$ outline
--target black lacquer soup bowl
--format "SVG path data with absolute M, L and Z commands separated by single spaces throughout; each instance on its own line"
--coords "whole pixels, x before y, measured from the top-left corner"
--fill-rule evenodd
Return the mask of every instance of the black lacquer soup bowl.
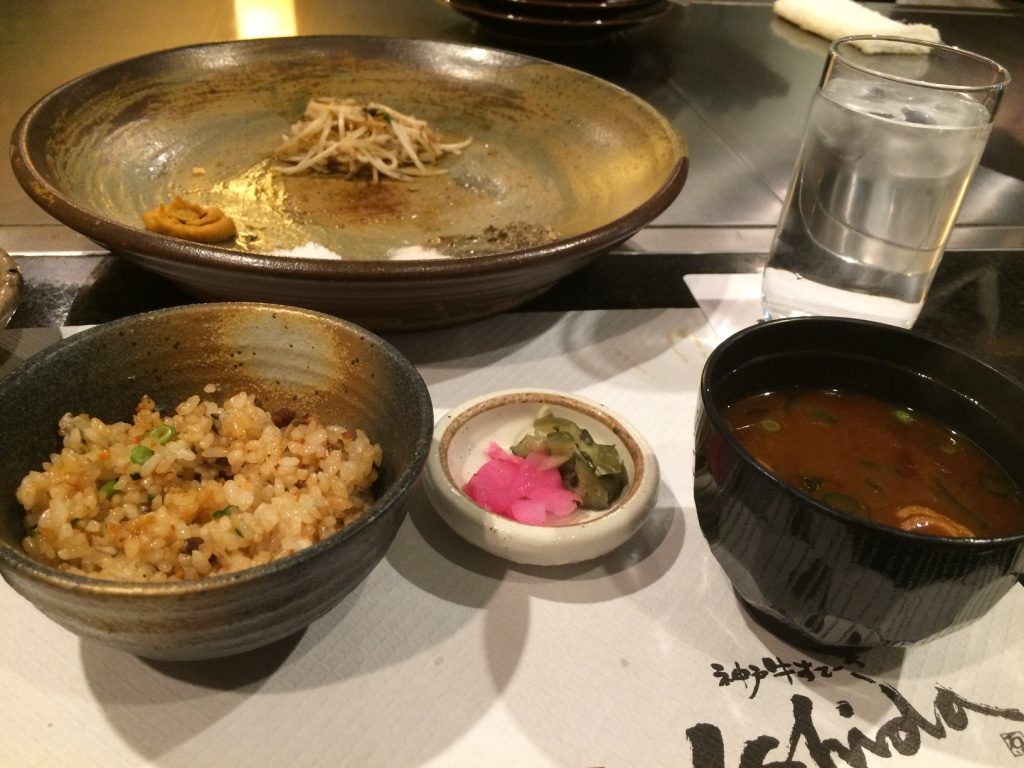
M 821 647 L 901 646 L 917 643 L 948 633 L 984 615 L 1024 574 L 1024 534 L 994 538 L 948 538 L 911 533 L 860 519 L 831 508 L 771 475 L 736 441 L 721 410 L 746 395 L 795 386 L 854 390 L 919 409 L 973 440 L 1019 484 L 1024 475 L 1024 387 L 973 357 L 918 334 L 889 326 L 853 320 L 815 317 L 773 321 L 743 330 L 721 343 L 710 356 L 703 371 L 695 430 L 695 499 L 701 530 L 740 598 L 764 624 L 797 644 Z

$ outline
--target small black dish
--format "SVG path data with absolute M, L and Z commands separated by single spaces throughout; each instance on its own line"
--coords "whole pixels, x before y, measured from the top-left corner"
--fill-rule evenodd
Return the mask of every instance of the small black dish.
M 1024 478 L 1024 387 L 979 360 L 925 337 L 887 325 L 839 318 L 810 317 L 773 321 L 742 330 L 719 345 L 710 356 L 703 371 L 695 428 L 695 499 L 701 530 L 739 597 L 770 627 L 785 627 L 787 641 L 818 648 L 855 648 L 911 645 L 946 634 L 983 616 L 1024 575 L 1024 534 L 990 539 L 953 539 L 914 534 L 858 519 L 828 507 L 770 475 L 733 437 L 720 409 L 746 395 L 792 386 L 847 388 L 918 408 L 973 440 L 1015 479 Z
M 473 20 L 493 35 L 507 39 L 540 44 L 563 44 L 592 42 L 624 30 L 650 22 L 668 13 L 674 6 L 667 1 L 625 8 L 598 6 L 594 9 L 583 8 L 583 13 L 575 11 L 566 13 L 557 8 L 528 6 L 524 4 L 507 3 L 503 0 L 436 0 L 441 4 Z

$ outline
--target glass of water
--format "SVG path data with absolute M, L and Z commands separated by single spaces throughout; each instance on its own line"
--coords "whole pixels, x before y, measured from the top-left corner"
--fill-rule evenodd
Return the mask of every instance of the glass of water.
M 840 38 L 831 45 L 821 81 L 812 104 L 798 161 L 763 276 L 763 303 L 765 319 L 806 315 L 828 315 L 868 319 L 909 328 L 915 323 L 939 263 L 962 200 L 986 144 L 1000 99 L 1011 77 L 1005 68 L 988 58 L 947 45 L 873 36 Z M 910 53 L 864 53 L 887 45 L 913 46 Z

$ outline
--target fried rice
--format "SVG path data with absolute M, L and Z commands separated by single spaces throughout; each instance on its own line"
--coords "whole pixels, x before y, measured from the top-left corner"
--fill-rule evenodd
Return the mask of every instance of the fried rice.
M 175 407 L 173 416 L 162 416 L 149 396 L 141 400 L 132 421 L 109 424 L 85 414 L 65 414 L 58 425 L 64 448 L 23 479 L 16 496 L 26 511 L 23 547 L 34 559 L 73 573 L 118 580 L 191 579 L 237 571 L 287 556 L 326 538 L 358 518 L 372 504 L 372 488 L 383 452 L 362 430 L 321 424 L 315 416 L 265 410 L 244 390 L 218 404 L 210 397 L 217 388 L 208 384 L 202 397 L 196 394 Z

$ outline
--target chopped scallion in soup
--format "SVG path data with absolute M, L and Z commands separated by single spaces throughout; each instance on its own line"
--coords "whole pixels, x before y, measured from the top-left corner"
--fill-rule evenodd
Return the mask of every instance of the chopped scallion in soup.
M 735 437 L 757 461 L 782 480 L 839 511 L 902 529 L 930 535 L 961 537 L 992 537 L 1024 533 L 1024 501 L 1010 477 L 970 440 L 941 423 L 911 408 L 899 407 L 867 395 L 850 391 L 792 388 L 746 397 L 723 409 Z

